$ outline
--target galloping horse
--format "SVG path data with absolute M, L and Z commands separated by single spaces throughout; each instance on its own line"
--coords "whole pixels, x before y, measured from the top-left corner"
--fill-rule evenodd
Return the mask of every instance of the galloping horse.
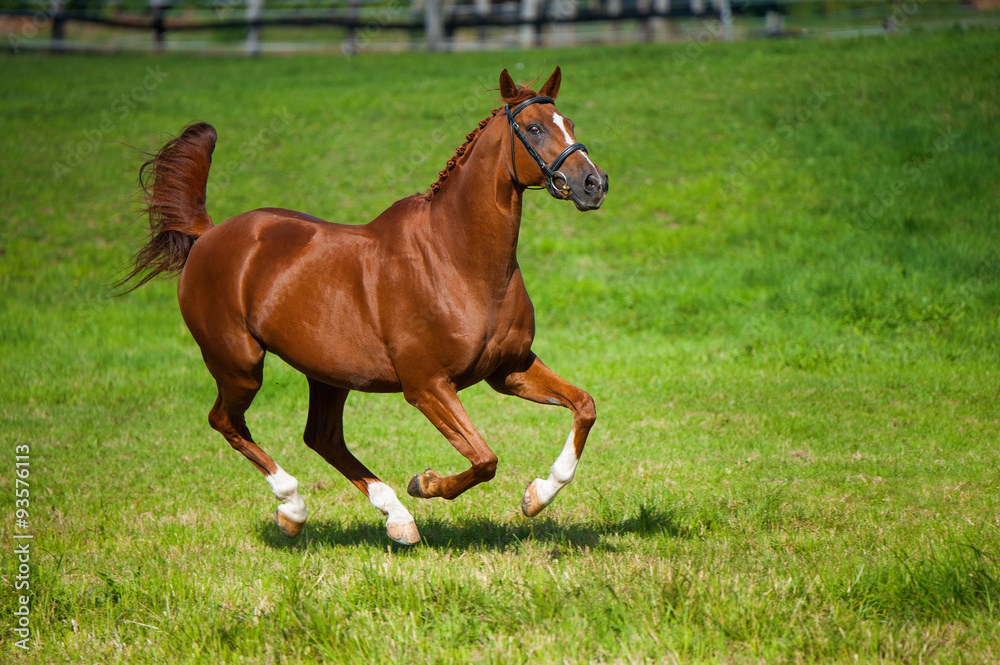
M 505 69 L 499 79 L 503 103 L 471 133 L 427 192 L 399 200 L 367 225 L 340 225 L 286 209 L 266 208 L 246 212 L 215 226 L 205 208 L 207 179 L 217 135 L 209 124 L 197 123 L 169 142 L 140 169 L 151 239 L 136 255 L 133 269 L 118 285 L 142 276 L 131 291 L 160 273 L 180 274 L 178 294 L 181 313 L 218 387 L 218 396 L 209 414 L 210 425 L 262 472 L 280 503 L 273 518 L 287 537 L 299 535 L 308 516 L 296 481 L 252 440 L 244 415 L 262 384 L 264 357 L 270 351 L 307 376 L 310 393 L 304 442 L 343 474 L 385 516 L 388 537 L 404 545 L 421 540 L 412 516 L 389 487 L 348 451 L 341 420 L 349 391 L 401 392 L 471 464 L 468 470 L 445 477 L 429 469 L 413 477 L 407 488 L 412 497 L 452 499 L 496 475 L 498 460 L 466 414 L 456 392 L 484 380 L 500 393 L 571 409 L 573 427 L 547 478 L 532 480 L 522 495 L 523 514 L 536 516 L 572 478 L 597 414 L 591 396 L 559 377 L 531 352 L 535 319 L 516 256 L 524 191 L 543 186 L 556 198 L 572 201 L 580 211 L 600 208 L 608 189 L 608 178 L 575 140 L 573 123 L 554 108 L 562 76 L 558 67 L 538 92 L 516 85 Z

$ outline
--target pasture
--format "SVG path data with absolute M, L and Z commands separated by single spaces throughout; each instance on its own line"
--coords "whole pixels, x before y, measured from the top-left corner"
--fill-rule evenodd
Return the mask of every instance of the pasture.
M 1000 658 L 1000 346 L 1000 73 L 995 30 L 859 40 L 667 45 L 456 55 L 203 59 L 187 56 L 124 58 L 32 55 L 0 56 L 0 406 L 2 411 L 0 660 L 21 663 L 524 663 L 997 662 Z M 570 426 L 570 413 L 497 395 L 483 385 L 462 392 L 465 407 L 500 459 L 497 478 L 451 502 L 405 497 L 408 478 L 428 467 L 454 473 L 467 464 L 402 396 L 351 394 L 344 422 L 353 452 L 394 488 L 415 517 L 425 541 L 411 549 L 394 546 L 368 501 L 301 441 L 307 403 L 306 379 L 271 356 L 248 422 L 256 438 L 299 481 L 311 515 L 299 540 L 285 540 L 271 519 L 276 502 L 263 478 L 206 423 L 216 389 L 177 310 L 175 280 L 158 280 L 123 298 L 109 298 L 106 290 L 144 238 L 134 195 L 141 150 L 153 150 L 191 121 L 205 120 L 219 129 L 207 204 L 216 223 L 255 206 L 285 206 L 339 222 L 364 223 L 398 198 L 427 188 L 467 133 L 495 107 L 497 76 L 504 67 L 523 80 L 547 75 L 556 63 L 564 70 L 559 105 L 612 181 L 605 207 L 585 215 L 539 191 L 528 195 L 518 256 L 536 311 L 538 356 L 597 400 L 598 420 L 573 483 L 535 520 L 518 512 L 523 486 L 549 469 Z M 30 649 L 18 648 L 19 562 L 14 549 L 30 533 Z M 30 499 L 26 524 L 15 524 L 15 446 L 28 446 Z

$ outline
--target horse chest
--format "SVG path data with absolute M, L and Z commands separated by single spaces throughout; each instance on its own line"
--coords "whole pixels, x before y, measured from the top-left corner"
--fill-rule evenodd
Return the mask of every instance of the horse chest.
M 462 363 L 466 380 L 459 382 L 471 384 L 482 380 L 491 375 L 503 366 L 515 364 L 529 355 L 534 334 L 534 322 L 533 309 L 526 293 L 522 286 L 501 301 L 490 311 L 488 319 L 481 322 L 482 328 L 474 338 L 478 342 L 466 346 Z

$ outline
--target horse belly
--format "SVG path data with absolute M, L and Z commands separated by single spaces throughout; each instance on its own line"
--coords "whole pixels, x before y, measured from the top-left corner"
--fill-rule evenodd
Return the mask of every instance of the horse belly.
M 308 376 L 332 385 L 370 392 L 391 392 L 399 390 L 399 380 L 389 359 L 375 319 L 371 293 L 364 283 L 362 264 L 364 253 L 348 241 L 336 253 L 320 252 L 297 257 L 293 267 L 268 279 L 265 291 L 248 304 L 248 320 L 252 329 L 265 348 Z M 269 262 L 270 257 L 263 256 L 263 262 Z
M 279 302 L 269 308 L 266 315 L 251 317 L 252 326 L 265 348 L 308 376 L 332 385 L 369 392 L 395 392 L 400 390 L 399 380 L 373 325 L 369 311 L 363 302 L 365 294 L 359 286 L 346 279 L 334 284 L 311 285 L 302 284 L 303 288 L 291 289 L 282 295 Z

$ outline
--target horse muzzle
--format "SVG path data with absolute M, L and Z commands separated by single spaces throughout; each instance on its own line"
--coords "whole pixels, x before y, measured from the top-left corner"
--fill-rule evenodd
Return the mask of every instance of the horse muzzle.
M 594 170 L 589 168 L 575 177 L 571 176 L 567 177 L 561 172 L 557 172 L 550 182 L 549 191 L 554 197 L 571 200 L 580 211 L 595 210 L 601 207 L 609 189 L 609 176 L 598 167 L 594 166 Z

